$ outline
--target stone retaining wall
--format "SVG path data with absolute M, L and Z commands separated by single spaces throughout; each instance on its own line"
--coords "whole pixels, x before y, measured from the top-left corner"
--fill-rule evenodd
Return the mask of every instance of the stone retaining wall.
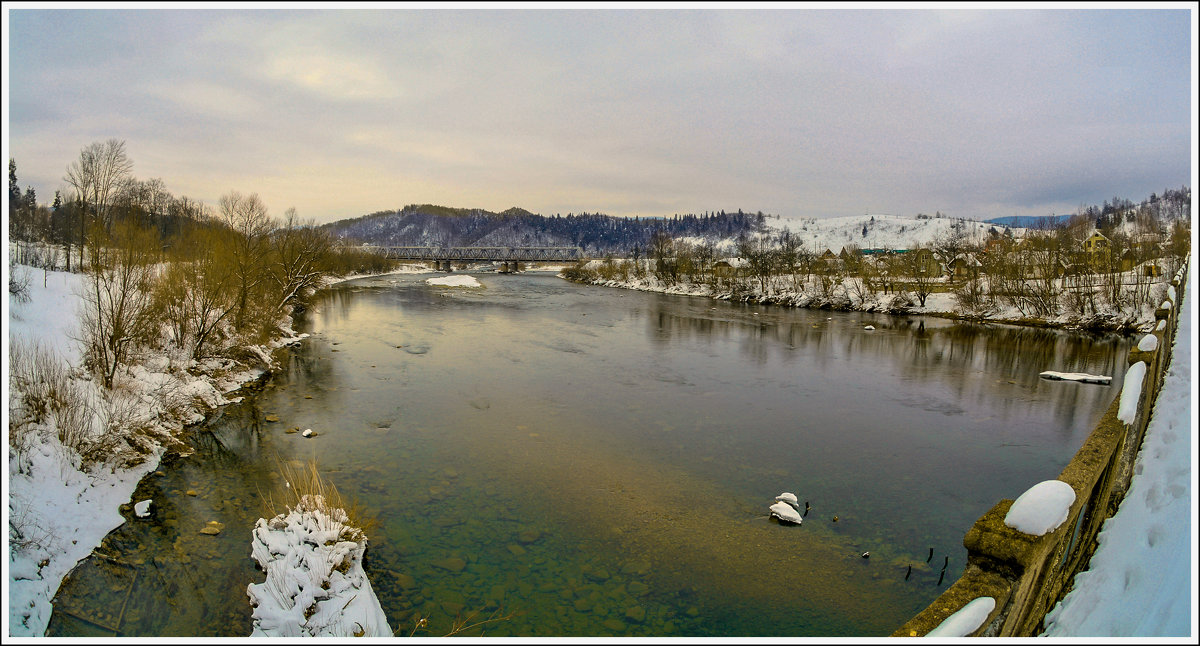
M 975 523 L 963 539 L 969 555 L 963 575 L 930 605 L 894 632 L 892 636 L 925 636 L 976 598 L 990 597 L 995 600 L 994 608 L 963 634 L 973 636 L 1028 637 L 1042 633 L 1045 615 L 1068 593 L 1077 573 L 1086 569 L 1097 545 L 1096 537 L 1104 521 L 1115 513 L 1131 482 L 1133 466 L 1169 363 L 1187 274 L 1187 262 L 1170 282 L 1169 297 L 1155 312 L 1157 346 L 1153 351 L 1130 350 L 1128 363 L 1146 362 L 1146 370 L 1132 423 L 1127 424 L 1118 417 L 1123 396 L 1119 392 L 1097 426 L 1057 479 L 1072 486 L 1076 496 L 1065 521 L 1042 536 L 1031 536 L 1005 525 L 1005 518 L 1014 501 L 1002 500 Z M 1139 386 L 1127 383 L 1122 390 Z

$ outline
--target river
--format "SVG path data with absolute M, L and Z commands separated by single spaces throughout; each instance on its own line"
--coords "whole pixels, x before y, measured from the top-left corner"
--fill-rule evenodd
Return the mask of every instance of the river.
M 187 433 L 195 454 L 169 455 L 134 496 L 156 500 L 153 518 L 124 523 L 63 582 L 47 635 L 249 635 L 251 614 L 244 587 L 263 578 L 249 557 L 250 533 L 283 463 L 311 460 L 373 520 L 366 570 L 396 633 L 407 636 L 420 616 L 429 622 L 417 635 L 445 635 L 456 616 L 506 617 L 481 627 L 488 636 L 876 636 L 889 634 L 949 586 L 965 566 L 964 533 L 993 504 L 1059 475 L 1120 387 L 1040 380 L 1042 370 L 1123 376 L 1128 339 L 918 317 L 760 306 L 573 284 L 547 274 L 477 274 L 481 289 L 426 285 L 427 275 L 402 274 L 354 280 L 325 291 L 296 326 L 311 336 L 289 350 L 281 370 L 258 392 Z M 767 517 L 774 496 L 787 490 L 812 506 L 801 526 L 785 526 Z M 198 533 L 212 519 L 225 524 L 219 536 Z M 310 439 L 287 429 L 316 430 Z

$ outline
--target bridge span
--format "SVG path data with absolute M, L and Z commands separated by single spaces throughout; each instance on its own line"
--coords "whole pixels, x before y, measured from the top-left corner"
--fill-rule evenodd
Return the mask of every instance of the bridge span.
M 548 247 L 544 246 L 524 247 L 480 246 L 457 247 L 445 246 L 440 247 L 424 246 L 367 246 L 362 248 L 381 253 L 390 258 L 405 260 L 417 260 L 434 262 L 440 270 L 451 271 L 451 262 L 484 262 L 489 261 L 502 263 L 502 271 L 516 271 L 519 262 L 574 262 L 583 258 L 582 250 L 578 247 Z

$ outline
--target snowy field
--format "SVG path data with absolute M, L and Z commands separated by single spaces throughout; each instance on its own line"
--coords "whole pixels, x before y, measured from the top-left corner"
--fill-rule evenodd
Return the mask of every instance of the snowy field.
M 803 249 L 820 254 L 827 249 L 836 254 L 844 247 L 853 245 L 863 249 L 909 249 L 919 246 L 928 246 L 936 240 L 947 236 L 957 227 L 961 228 L 964 239 L 972 244 L 980 244 L 987 240 L 989 230 L 993 229 L 999 232 L 1010 231 L 1014 237 L 1023 236 L 1026 230 L 976 221 L 941 217 L 920 218 L 879 214 L 830 218 L 789 218 L 767 219 L 765 223 L 771 229 L 789 232 L 803 242 Z

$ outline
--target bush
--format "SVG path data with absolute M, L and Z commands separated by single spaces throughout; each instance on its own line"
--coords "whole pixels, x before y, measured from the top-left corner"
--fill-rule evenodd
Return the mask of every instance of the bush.
M 53 427 L 61 445 L 70 450 L 84 462 L 88 462 L 87 456 L 94 456 L 93 431 L 96 407 L 87 385 L 72 379 L 67 366 L 49 350 L 36 343 L 31 345 L 22 339 L 14 339 L 10 347 L 10 398 L 15 394 L 19 400 L 21 414 L 10 419 L 9 429 L 10 445 L 19 454 L 28 449 L 33 441 L 32 429 L 35 425 L 45 424 Z
M 573 282 L 584 283 L 591 283 L 599 277 L 598 273 L 587 268 L 585 261 L 579 261 L 574 266 L 564 269 L 561 274 L 565 279 Z

